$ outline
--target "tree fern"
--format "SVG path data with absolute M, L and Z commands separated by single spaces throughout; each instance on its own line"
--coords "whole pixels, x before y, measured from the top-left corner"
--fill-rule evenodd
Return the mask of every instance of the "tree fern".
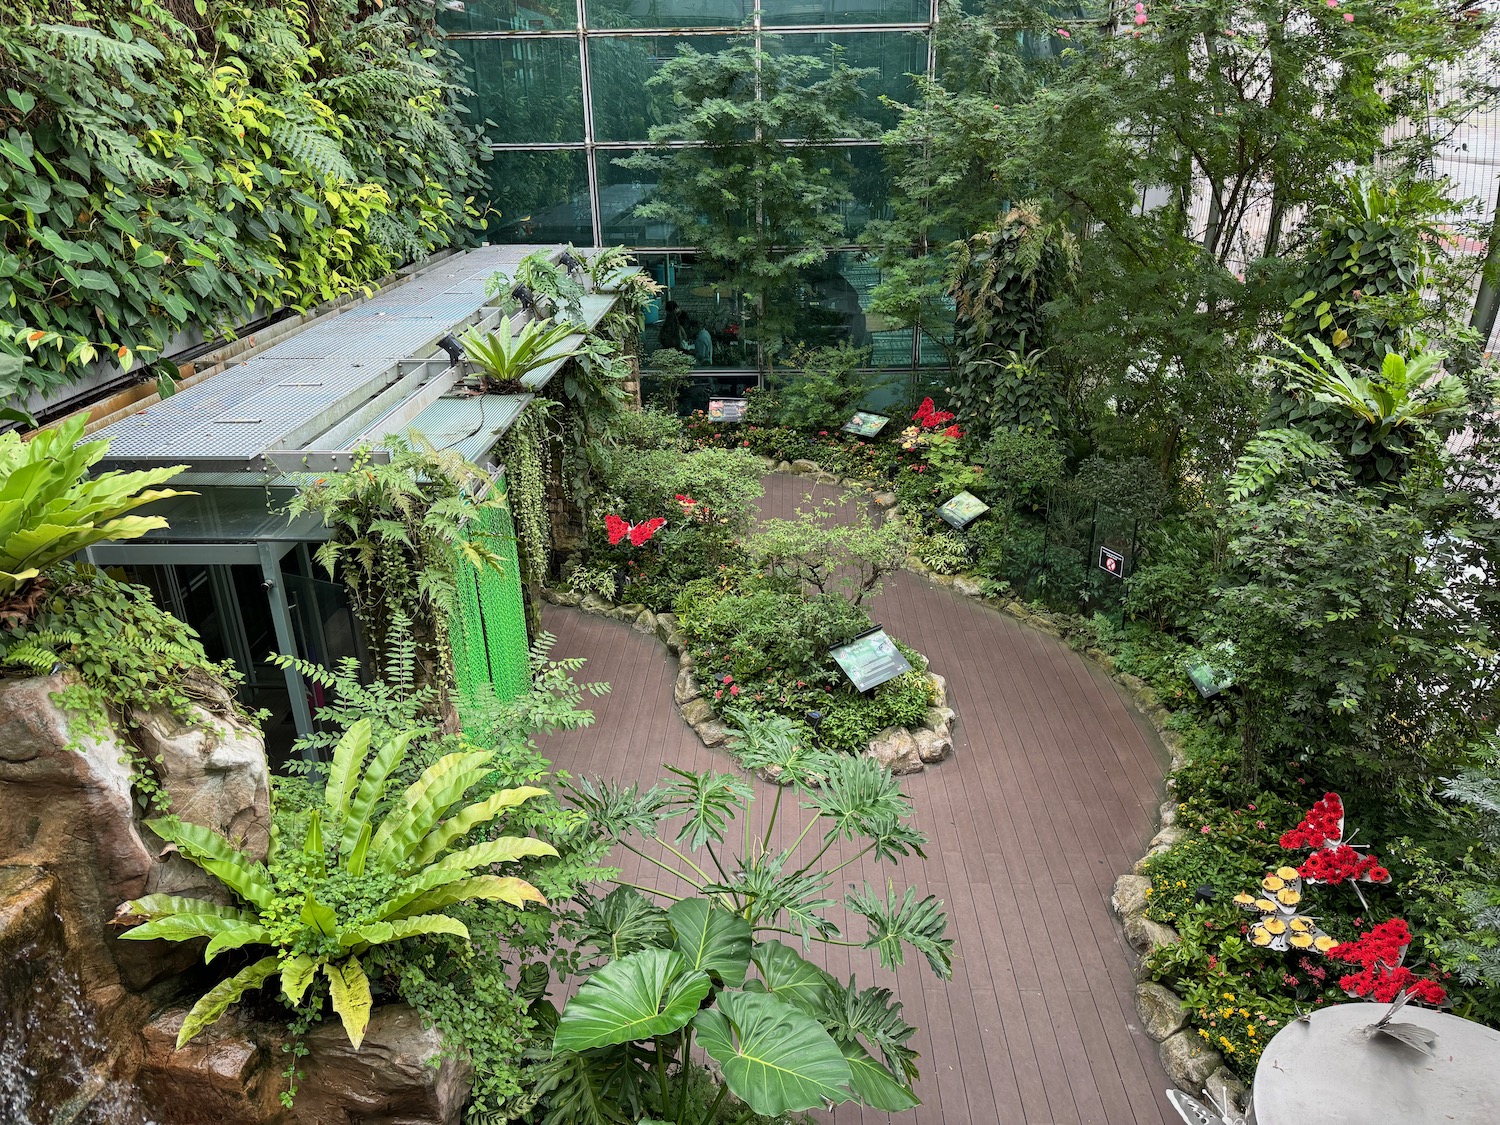
M 71 62 L 107 69 L 124 69 L 134 63 L 157 63 L 163 61 L 163 55 L 148 42 L 138 39 L 126 42 L 104 34 L 93 28 L 68 24 L 39 24 L 36 29 L 39 39 L 58 56 Z
M 1228 497 L 1232 501 L 1240 501 L 1258 492 L 1296 467 L 1312 462 L 1328 460 L 1336 456 L 1333 450 L 1301 430 L 1289 428 L 1263 431 L 1251 442 L 1241 456 L 1229 481 Z

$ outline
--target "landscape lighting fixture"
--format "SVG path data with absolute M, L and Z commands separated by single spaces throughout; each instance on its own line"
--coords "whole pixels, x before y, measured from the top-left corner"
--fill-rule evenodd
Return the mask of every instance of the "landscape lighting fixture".
M 522 309 L 534 315 L 538 315 L 537 302 L 537 296 L 526 284 L 517 284 L 511 291 L 510 296 L 519 302 Z
M 570 275 L 580 272 L 583 268 L 582 264 L 571 252 L 566 251 L 560 256 L 558 264 L 565 268 Z
M 456 365 L 461 364 L 465 357 L 462 347 L 450 332 L 437 342 L 439 347 L 446 353 L 452 363 Z

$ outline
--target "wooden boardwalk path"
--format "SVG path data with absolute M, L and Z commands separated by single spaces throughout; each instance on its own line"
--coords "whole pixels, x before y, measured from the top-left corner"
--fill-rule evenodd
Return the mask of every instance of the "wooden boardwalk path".
M 929 841 L 927 862 L 913 859 L 897 869 L 864 860 L 841 871 L 834 895 L 862 883 L 915 885 L 945 901 L 957 952 L 951 983 L 910 961 L 895 974 L 881 969 L 872 951 L 813 945 L 808 955 L 840 977 L 892 987 L 919 1031 L 912 1044 L 922 1055 L 916 1091 L 925 1104 L 898 1120 L 926 1125 L 1064 1125 L 1155 1125 L 1178 1120 L 1162 1094 L 1169 1085 L 1151 1040 L 1138 1028 L 1128 952 L 1107 905 L 1113 879 L 1139 857 L 1154 828 L 1165 754 L 1149 725 L 1108 677 L 1060 642 L 916 576 L 891 577 L 871 607 L 875 619 L 930 658 L 932 670 L 947 677 L 950 704 L 957 712 L 952 759 L 902 781 Z M 553 654 L 589 658 L 581 678 L 611 682 L 612 693 L 593 702 L 598 720 L 592 728 L 549 737 L 543 750 L 562 770 L 652 784 L 669 764 L 692 769 L 739 770 L 729 755 L 703 747 L 671 704 L 677 662 L 658 641 L 618 622 L 548 605 L 543 626 L 559 638 Z M 770 477 L 763 512 L 788 515 L 810 486 L 797 478 Z M 671 877 L 627 853 L 614 857 L 626 880 L 681 893 Z M 891 1120 L 891 1115 L 845 1105 L 825 1116 L 840 1125 Z M 758 816 L 767 816 L 774 787 L 754 779 Z M 788 846 L 805 821 L 783 818 Z M 843 843 L 828 853 L 835 864 L 855 851 Z M 863 938 L 859 919 L 845 932 Z

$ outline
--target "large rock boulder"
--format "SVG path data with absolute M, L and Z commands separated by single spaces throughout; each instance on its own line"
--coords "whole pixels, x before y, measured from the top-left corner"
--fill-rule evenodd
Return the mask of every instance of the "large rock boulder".
M 0 843 L 0 865 L 35 866 L 57 877 L 59 910 L 86 991 L 123 985 L 136 990 L 194 960 L 195 950 L 156 943 L 117 942 L 106 927 L 121 903 L 151 892 L 225 894 L 221 885 L 163 846 L 142 824 L 132 791 L 131 746 L 118 735 L 87 736 L 53 697 L 75 683 L 74 673 L 0 682 Z M 269 786 L 263 743 L 254 729 L 199 709 L 197 725 L 184 725 L 168 715 L 136 714 L 142 750 L 156 763 L 174 812 L 225 833 L 264 856 L 269 837 Z M 229 710 L 228 695 L 204 684 L 204 703 Z
M 263 737 L 250 726 L 197 709 L 192 722 L 184 723 L 168 713 L 136 713 L 137 736 L 147 757 L 157 763 L 157 772 L 170 797 L 172 812 L 184 821 L 213 829 L 260 862 L 266 858 L 269 845 L 270 806 L 269 783 Z
M 298 1064 L 303 1074 L 291 1109 L 281 1106 L 282 1071 L 287 1060 L 281 1049 L 286 1034 L 278 1027 L 250 1022 L 233 1012 L 178 1051 L 174 1044 L 186 1010 L 168 1012 L 145 1029 L 145 1054 L 136 1082 L 160 1125 L 410 1125 L 458 1125 L 468 1099 L 471 1070 L 468 1063 L 443 1055 L 441 1038 L 435 1028 L 424 1027 L 417 1013 L 403 1004 L 375 1008 L 361 1048 L 354 1050 L 338 1020 L 323 1022 L 307 1035 L 308 1056 Z
M 1176 930 L 1171 927 L 1154 921 L 1141 914 L 1127 916 L 1124 921 L 1124 929 L 1127 940 L 1132 947 L 1143 955 L 1149 955 L 1159 948 L 1179 941 L 1180 937 Z
M 916 740 L 909 730 L 899 727 L 887 727 L 869 742 L 865 754 L 898 776 L 922 771 L 924 766 Z
M 1186 1022 L 1186 1016 L 1180 999 L 1176 993 L 1157 983 L 1149 982 L 1136 985 L 1136 1008 L 1144 1029 L 1151 1038 L 1159 1042 L 1163 1041 L 1183 1028 Z
M 1121 875 L 1115 882 L 1111 898 L 1111 904 L 1114 910 L 1122 919 L 1132 915 L 1144 913 L 1149 903 L 1149 892 L 1153 884 L 1149 878 L 1138 875 Z
M 945 732 L 923 728 L 917 731 L 913 735 L 920 760 L 926 764 L 934 764 L 944 761 L 952 754 L 953 748 L 951 737 Z
M 1159 1056 L 1165 1070 L 1176 1086 L 1195 1095 L 1203 1088 L 1209 1078 L 1224 1064 L 1220 1052 L 1213 1050 L 1193 1029 L 1184 1029 L 1172 1035 L 1159 1045 Z

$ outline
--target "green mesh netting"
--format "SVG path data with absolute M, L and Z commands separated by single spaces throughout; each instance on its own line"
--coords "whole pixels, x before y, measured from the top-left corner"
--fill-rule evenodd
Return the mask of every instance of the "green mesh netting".
M 520 579 L 514 532 L 508 507 L 480 508 L 478 524 L 490 543 L 502 556 L 502 568 L 485 567 L 482 571 L 463 563 L 458 567 L 458 614 L 450 629 L 459 708 L 461 717 L 493 691 L 493 698 L 505 703 L 527 691 L 530 680 L 528 641 L 525 623 L 524 594 Z

